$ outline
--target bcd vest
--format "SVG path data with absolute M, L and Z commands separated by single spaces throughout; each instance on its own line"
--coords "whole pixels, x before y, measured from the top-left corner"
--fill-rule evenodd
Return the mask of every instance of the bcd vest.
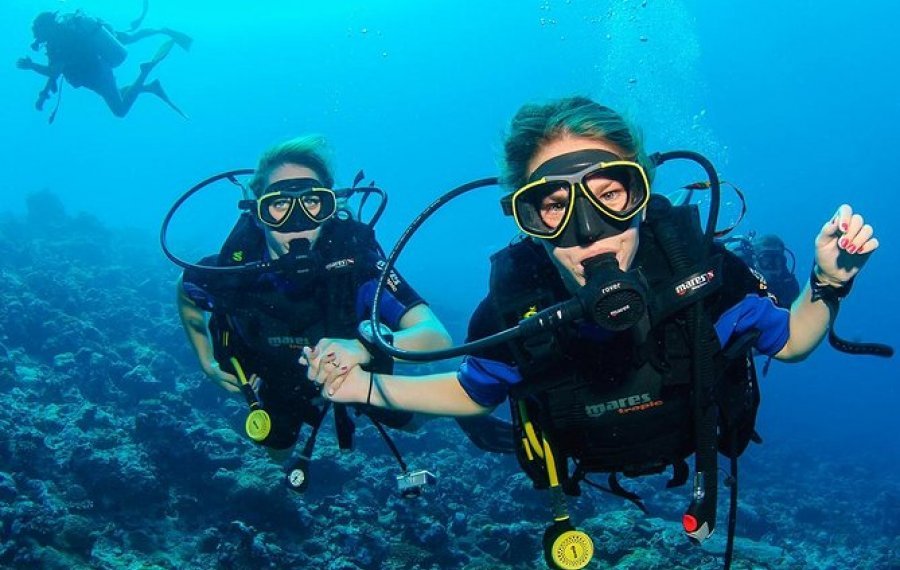
M 256 374 L 264 380 L 275 394 L 300 390 L 308 401 L 319 395 L 317 388 L 298 372 L 297 360 L 304 346 L 314 346 L 322 337 L 355 338 L 358 319 L 356 313 L 357 292 L 362 283 L 373 278 L 374 257 L 379 250 L 370 227 L 352 220 L 332 220 L 322 226 L 320 235 L 310 253 L 314 260 L 312 274 L 297 278 L 271 274 L 216 275 L 216 282 L 209 284 L 215 300 L 210 326 L 216 359 L 224 370 L 234 373 L 229 358 L 236 357 L 247 375 Z M 261 260 L 266 247 L 264 235 L 255 225 L 251 217 L 244 216 L 224 243 L 218 258 L 219 266 L 235 266 Z M 311 408 L 304 416 L 308 424 L 317 416 L 317 410 Z
M 548 487 L 546 466 L 529 450 L 529 435 L 535 441 L 534 429 L 550 443 L 561 482 L 567 493 L 578 494 L 578 480 L 589 472 L 621 473 L 631 476 L 662 472 L 669 464 L 676 468 L 670 486 L 683 483 L 687 475 L 685 459 L 696 450 L 692 406 L 692 370 L 694 354 L 684 317 L 685 309 L 695 302 L 714 307 L 722 278 L 721 258 L 704 261 L 698 213 L 691 206 L 666 209 L 666 216 L 641 224 L 639 247 L 635 262 L 649 285 L 649 319 L 633 330 L 615 334 L 591 329 L 592 324 L 576 323 L 538 337 L 527 338 L 508 344 L 524 381 L 511 390 L 512 417 L 522 446 L 516 454 L 522 467 L 539 489 Z M 491 293 L 502 328 L 513 326 L 529 314 L 570 298 L 559 274 L 543 247 L 527 238 L 492 256 Z M 728 455 L 740 455 L 752 437 L 759 394 L 748 344 L 716 352 L 716 400 L 719 405 L 719 449 Z M 675 225 L 675 230 L 684 238 L 685 252 L 699 272 L 703 293 L 678 297 L 685 275 L 676 275 L 652 228 L 661 223 Z M 568 461 L 571 457 L 577 466 L 575 475 L 569 478 Z M 719 344 L 713 334 L 707 334 L 704 342 Z M 594 339 L 598 334 L 608 336 L 601 343 Z

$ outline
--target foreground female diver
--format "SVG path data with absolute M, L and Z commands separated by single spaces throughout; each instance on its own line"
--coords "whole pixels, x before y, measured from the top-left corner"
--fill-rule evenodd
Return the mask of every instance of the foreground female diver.
M 753 429 L 759 394 L 749 349 L 789 362 L 802 361 L 823 339 L 839 300 L 878 245 L 871 226 L 848 205 L 841 205 L 822 227 L 815 241 L 815 264 L 808 284 L 790 311 L 775 306 L 762 283 L 738 257 L 716 244 L 707 255 L 697 215 L 649 193 L 655 163 L 646 156 L 640 137 L 618 113 L 587 98 L 573 97 L 519 109 L 505 143 L 504 183 L 513 191 L 502 202 L 526 237 L 492 257 L 491 289 L 470 320 L 469 337 L 476 340 L 516 324 L 523 318 L 594 288 L 598 295 L 630 290 L 629 302 L 613 309 L 606 320 L 624 319 L 603 329 L 584 318 L 545 334 L 492 347 L 468 357 L 456 372 L 413 378 L 334 369 L 327 354 L 307 348 L 308 376 L 328 399 L 436 414 L 463 415 L 488 413 L 509 397 L 516 425 L 520 464 L 538 488 L 551 488 L 555 521 L 544 538 L 547 563 L 562 568 L 583 568 L 591 558 L 593 543 L 569 524 L 562 493 L 577 494 L 577 483 L 591 472 L 610 473 L 610 490 L 640 504 L 639 499 L 618 485 L 616 472 L 631 476 L 660 472 L 673 465 L 673 486 L 687 481 L 686 457 L 697 452 L 691 503 L 683 519 L 685 533 L 700 542 L 714 531 L 717 450 L 733 460 L 757 437 Z
M 303 379 L 305 370 L 297 361 L 303 346 L 319 342 L 330 353 L 346 350 L 353 354 L 338 361 L 327 360 L 334 369 L 374 365 L 381 355 L 369 353 L 356 332 L 369 309 L 383 258 L 371 226 L 350 218 L 333 186 L 334 178 L 326 157 L 326 142 L 319 136 L 298 137 L 273 146 L 263 154 L 249 186 L 256 198 L 243 206 L 253 214 L 243 216 L 219 252 L 186 269 L 177 289 L 177 304 L 184 330 L 205 375 L 222 388 L 237 395 L 252 386 L 251 398 L 267 412 L 266 427 L 255 430 L 248 423 L 248 434 L 277 460 L 284 460 L 296 444 L 303 424 L 313 426 L 303 457 L 309 458 L 318 428 L 328 412 L 315 388 Z M 393 273 L 390 299 L 381 306 L 380 318 L 395 331 L 395 343 L 410 350 L 438 349 L 450 345 L 449 334 L 430 308 L 399 274 Z M 488 417 L 459 422 L 474 443 L 487 450 L 510 452 L 512 448 L 508 425 Z M 355 405 L 356 410 L 389 427 L 413 429 L 413 414 Z M 345 405 L 333 407 L 340 446 L 350 447 L 353 425 Z M 297 265 L 291 270 L 239 271 L 260 261 Z M 506 427 L 495 439 L 490 430 Z M 235 273 L 217 269 L 236 269 Z

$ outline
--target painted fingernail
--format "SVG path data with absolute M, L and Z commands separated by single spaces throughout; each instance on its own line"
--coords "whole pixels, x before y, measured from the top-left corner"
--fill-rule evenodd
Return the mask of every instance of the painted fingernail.
M 329 358 L 334 357 L 335 353 L 333 352 L 331 352 L 326 355 L 326 358 Z
M 848 229 L 848 224 L 846 223 L 842 223 L 841 226 L 840 225 L 842 231 L 847 231 Z
M 849 253 L 853 253 L 856 251 L 856 247 L 853 245 L 852 245 L 848 247 L 847 250 Z
M 340 369 L 343 373 L 344 372 L 348 370 L 348 368 L 345 364 L 345 366 L 340 367 Z
M 839 241 L 839 247 L 844 248 L 846 248 L 848 242 L 847 238 L 841 238 Z

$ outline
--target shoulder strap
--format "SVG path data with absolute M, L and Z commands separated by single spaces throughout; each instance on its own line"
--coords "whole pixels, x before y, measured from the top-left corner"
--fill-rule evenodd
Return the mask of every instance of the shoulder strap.
M 565 296 L 565 287 L 559 274 L 541 245 L 526 238 L 507 247 L 491 256 L 490 295 L 499 330 L 516 325 L 527 316 L 553 305 Z M 508 345 L 521 372 L 527 376 L 537 372 L 537 367 L 548 367 L 553 360 L 555 333 L 548 333 L 510 342 Z
M 699 289 L 691 289 L 691 282 L 684 282 L 683 296 L 690 296 L 691 300 L 684 309 L 694 365 L 693 370 L 693 409 L 696 444 L 695 473 L 692 491 L 692 501 L 685 514 L 685 530 L 690 537 L 698 541 L 703 541 L 713 532 L 716 522 L 716 514 L 718 463 L 718 409 L 715 396 L 715 354 L 719 347 L 715 331 L 703 303 L 699 302 L 707 293 L 695 294 L 708 287 L 698 283 Z M 696 233 L 683 233 L 687 228 L 682 224 L 672 223 L 680 217 L 667 201 L 657 201 L 652 210 L 648 210 L 648 223 L 678 280 L 691 275 L 698 266 L 702 267 L 709 252 L 703 251 L 706 242 L 697 239 Z M 699 229 L 699 216 L 696 224 L 690 225 Z M 696 212 L 696 206 L 690 206 L 692 212 Z

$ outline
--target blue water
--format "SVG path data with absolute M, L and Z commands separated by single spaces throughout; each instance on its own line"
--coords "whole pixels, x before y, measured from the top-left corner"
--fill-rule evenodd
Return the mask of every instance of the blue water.
M 900 198 L 895 188 L 896 138 L 900 116 L 894 23 L 900 15 L 899 5 L 881 0 L 848 6 L 812 1 L 705 2 L 701 0 L 461 2 L 436 1 L 236 2 L 153 0 L 145 25 L 165 25 L 190 33 L 195 41 L 189 53 L 177 49 L 153 72 L 191 119 L 185 121 L 151 96 L 142 96 L 125 119 L 116 119 L 94 93 L 65 86 L 56 123 L 36 111 L 32 107 L 42 79 L 14 68 L 15 59 L 30 53 L 30 21 L 39 10 L 82 8 L 123 28 L 140 10 L 139 2 L 78 1 L 5 2 L 0 9 L 0 43 L 5 64 L 0 66 L 0 152 L 2 211 L 23 212 L 25 194 L 47 188 L 58 194 L 68 212 L 88 211 L 108 227 L 133 229 L 135 239 L 151 241 L 172 201 L 196 181 L 223 170 L 253 166 L 259 153 L 273 143 L 308 131 L 324 134 L 332 144 L 339 183 L 348 184 L 360 167 L 390 193 L 390 206 L 377 231 L 381 242 L 390 247 L 413 217 L 442 192 L 461 182 L 496 174 L 504 129 L 519 104 L 571 94 L 586 94 L 623 111 L 644 129 L 650 150 L 693 149 L 713 158 L 722 176 L 745 190 L 750 210 L 738 231 L 778 232 L 796 254 L 801 280 L 811 265 L 813 238 L 842 202 L 850 204 L 874 226 L 880 244 L 842 308 L 837 328 L 847 338 L 900 345 L 896 324 L 900 318 L 897 214 Z M 900 466 L 898 361 L 846 356 L 824 345 L 802 365 L 775 364 L 764 382 L 760 429 L 766 439 L 892 476 Z M 398 264 L 405 275 L 435 306 L 471 311 L 487 287 L 488 256 L 516 235 L 512 223 L 500 215 L 496 190 L 485 190 L 446 209 L 417 236 Z M 190 229 L 201 242 L 175 244 L 191 252 L 212 250 L 231 222 L 236 194 L 226 187 L 221 193 L 223 216 Z M 134 45 L 126 63 L 116 71 L 122 85 L 130 81 L 160 43 L 153 38 Z

